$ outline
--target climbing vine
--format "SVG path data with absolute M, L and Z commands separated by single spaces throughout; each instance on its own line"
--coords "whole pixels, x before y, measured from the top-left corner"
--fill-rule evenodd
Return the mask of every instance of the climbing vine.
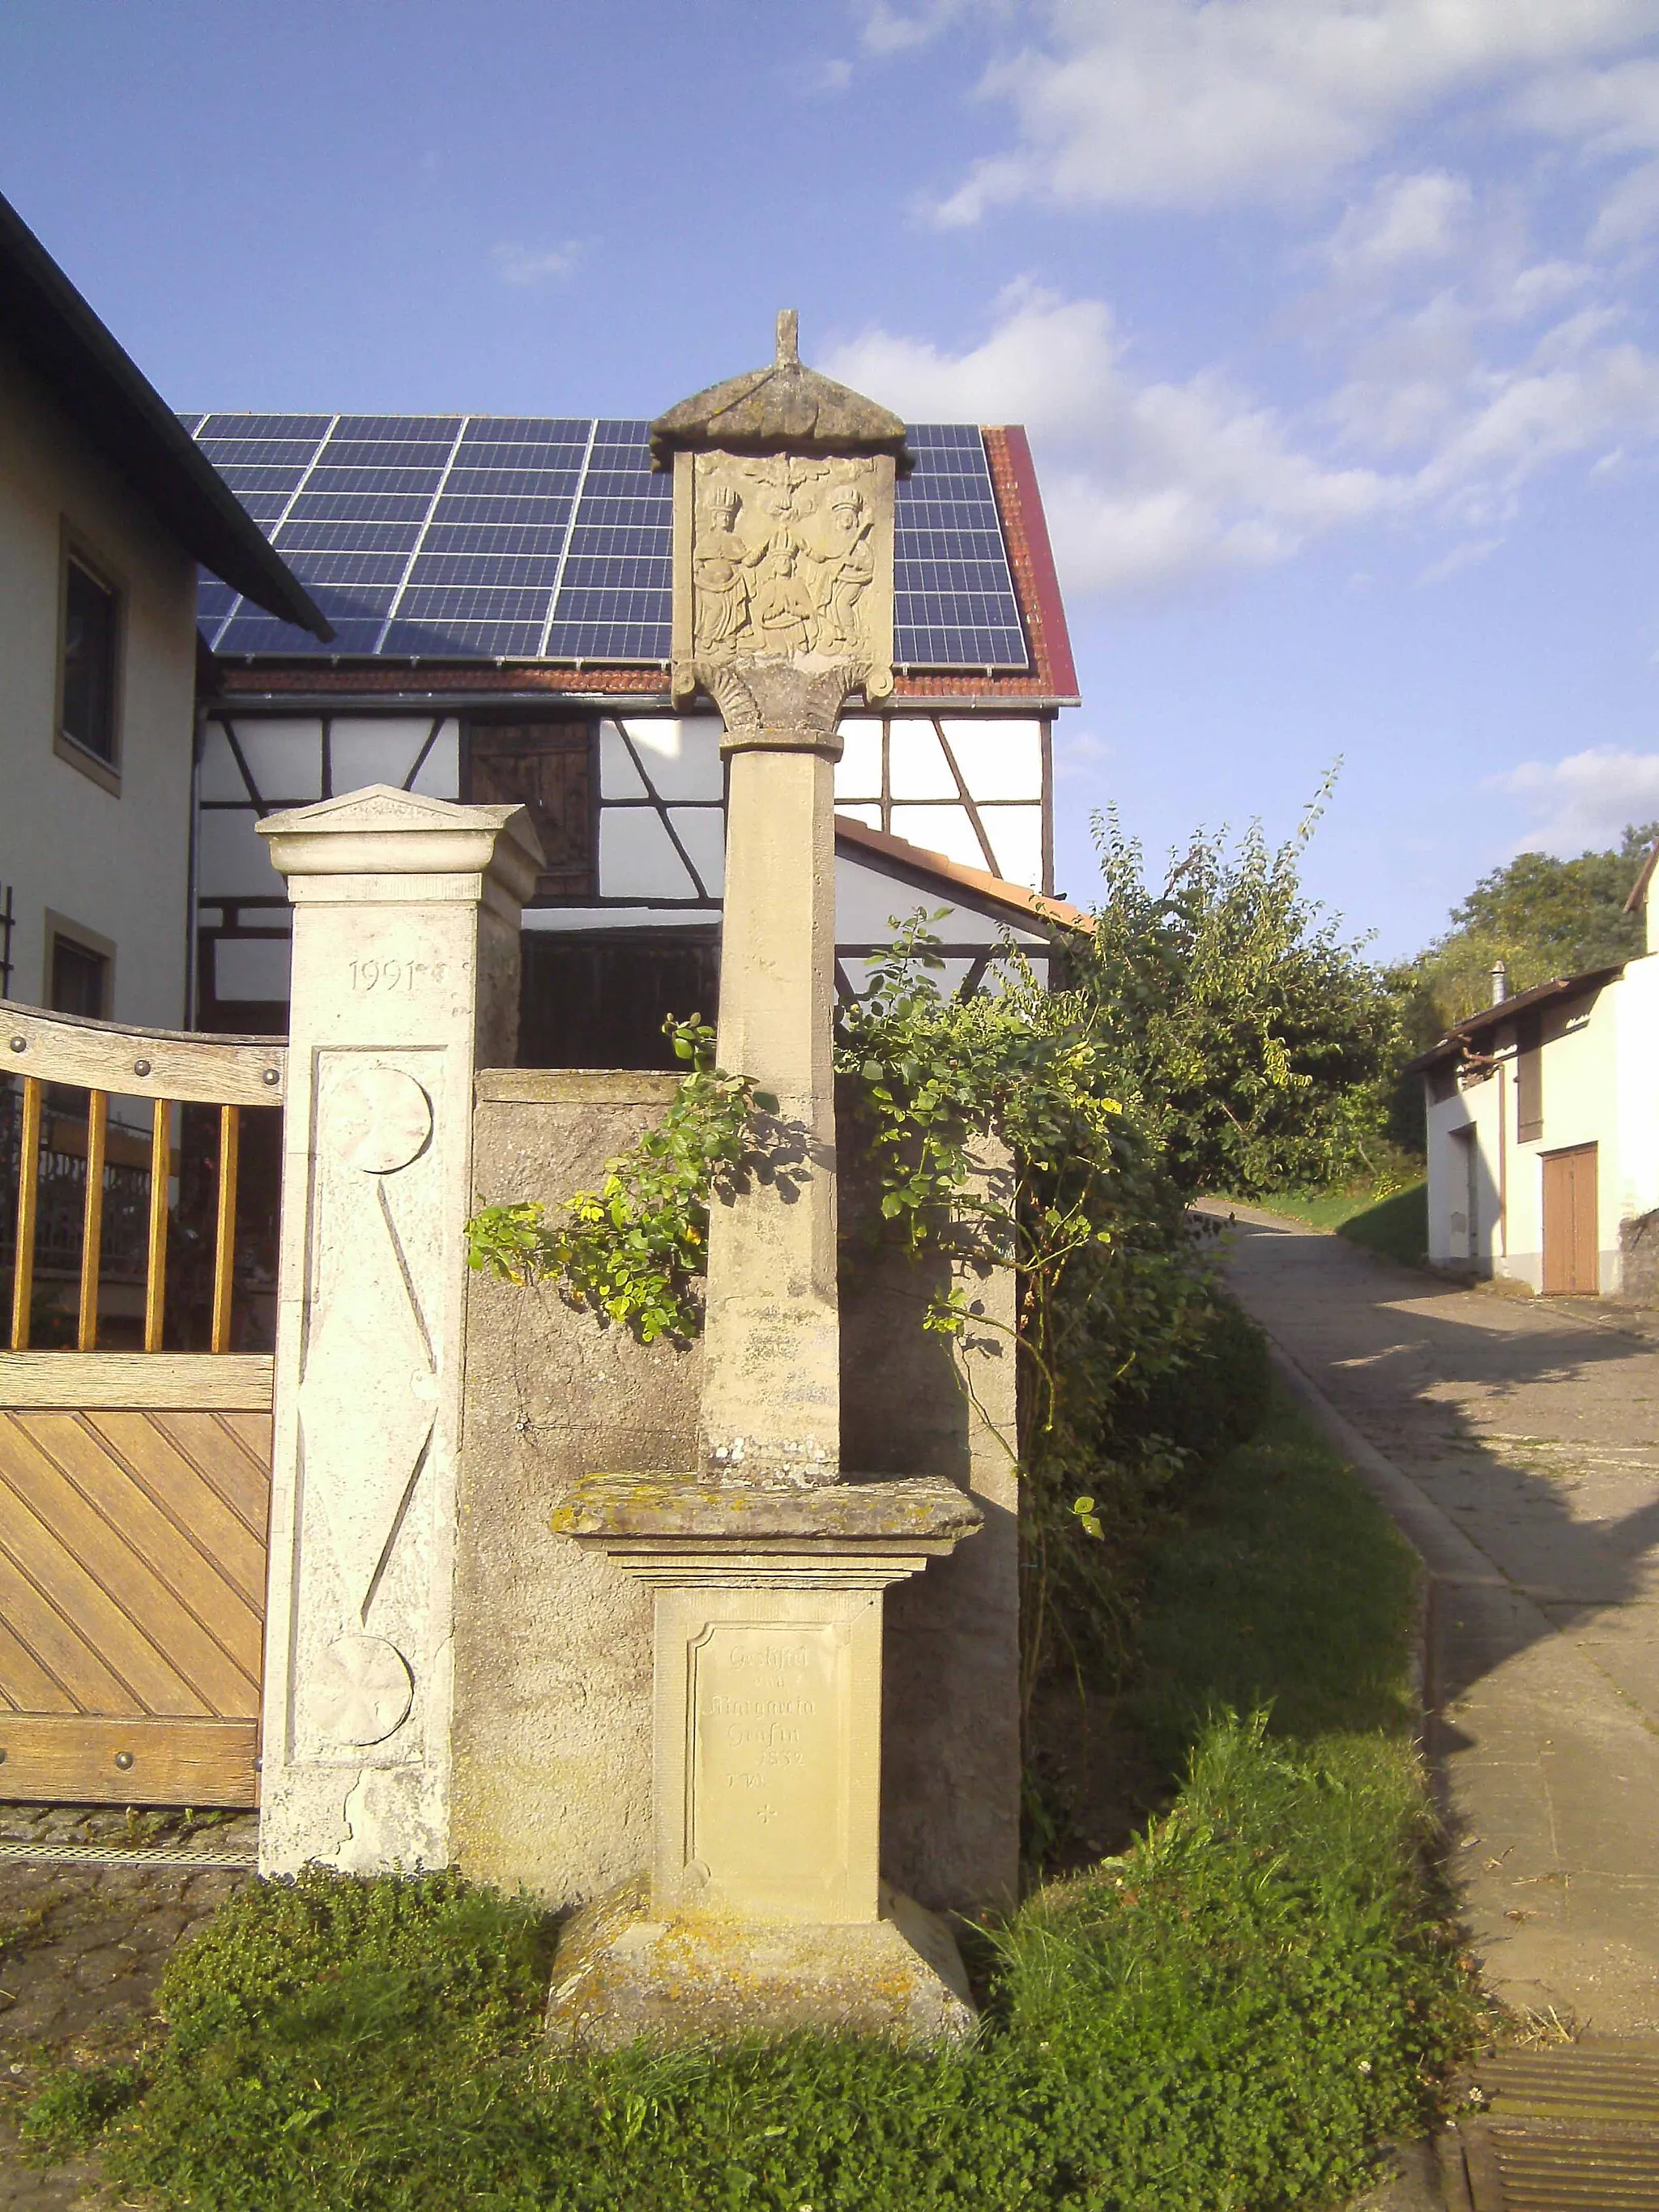
M 690 1067 L 664 1117 L 628 1152 L 607 1162 L 599 1189 L 578 1194 L 550 1220 L 538 1200 L 486 1206 L 467 1223 L 469 1264 L 519 1285 L 553 1278 L 572 1302 L 634 1328 L 647 1343 L 663 1336 L 690 1338 L 699 1331 L 710 1200 L 731 1186 L 753 1143 L 757 1115 L 776 1112 L 776 1102 L 743 1078 L 723 1073 L 714 1066 L 714 1030 L 696 1014 L 664 1024 L 677 1056 Z

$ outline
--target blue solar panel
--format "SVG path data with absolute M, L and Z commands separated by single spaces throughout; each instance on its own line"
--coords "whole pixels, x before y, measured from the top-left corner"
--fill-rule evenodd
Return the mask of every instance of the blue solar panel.
M 198 617 L 210 645 L 228 654 L 374 655 L 665 663 L 670 653 L 672 480 L 651 471 L 646 422 L 604 419 L 222 414 L 181 418 L 335 624 L 336 640 L 324 647 L 204 578 Z M 916 469 L 898 488 L 896 519 L 896 659 L 902 666 L 1025 669 L 1029 659 L 982 437 L 973 425 L 915 425 L 907 433 Z

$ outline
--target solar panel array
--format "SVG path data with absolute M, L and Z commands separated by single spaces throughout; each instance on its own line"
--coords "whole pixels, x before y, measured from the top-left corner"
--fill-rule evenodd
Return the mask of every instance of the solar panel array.
M 204 576 L 198 615 L 210 646 L 222 653 L 662 664 L 670 657 L 671 477 L 651 471 L 646 422 L 579 418 L 218 414 L 184 418 L 198 442 L 330 618 L 337 636 L 325 646 Z M 908 432 L 917 467 L 897 488 L 896 658 L 902 666 L 1024 669 L 1028 655 L 981 435 L 973 426 L 920 426 Z

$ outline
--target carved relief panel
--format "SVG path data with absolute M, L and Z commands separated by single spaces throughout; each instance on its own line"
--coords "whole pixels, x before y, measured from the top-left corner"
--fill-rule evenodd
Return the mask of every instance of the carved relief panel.
M 890 690 L 893 643 L 893 461 L 890 456 L 830 457 L 747 456 L 711 452 L 676 455 L 673 652 L 675 690 L 684 696 L 696 684 L 692 671 L 748 661 L 787 661 L 806 670 L 841 665 L 860 669 L 866 696 L 880 697 Z

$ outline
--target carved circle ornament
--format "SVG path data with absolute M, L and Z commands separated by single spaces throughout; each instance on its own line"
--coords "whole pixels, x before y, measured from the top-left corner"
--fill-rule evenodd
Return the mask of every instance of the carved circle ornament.
M 315 1689 L 315 1708 L 323 1735 L 337 1744 L 369 1747 L 391 1735 L 405 1720 L 413 1700 L 413 1678 L 408 1664 L 396 1647 L 386 1639 L 367 1635 L 347 1635 L 337 1639 L 322 1653 Z
M 428 1093 L 414 1078 L 399 1070 L 381 1066 L 350 1071 L 336 1086 L 329 1106 L 338 1157 L 344 1164 L 372 1174 L 386 1175 L 407 1166 L 420 1155 L 430 1140 L 433 1125 L 432 1103 Z

